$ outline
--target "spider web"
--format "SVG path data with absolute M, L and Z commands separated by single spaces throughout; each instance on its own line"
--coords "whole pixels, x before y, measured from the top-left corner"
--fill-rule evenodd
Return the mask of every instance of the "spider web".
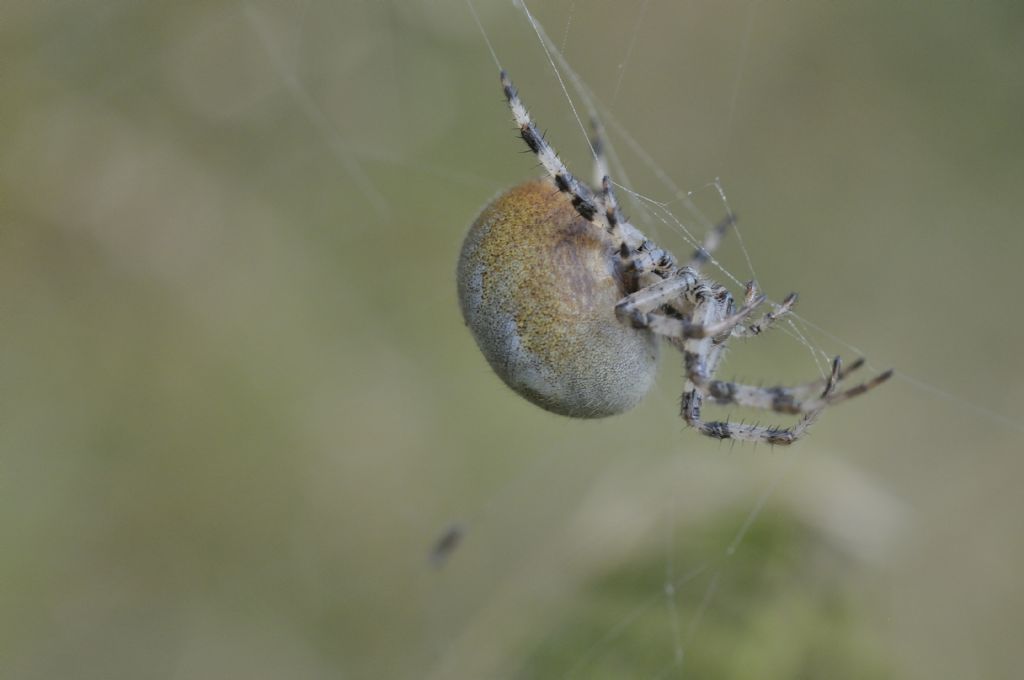
M 0 642 L 3 677 L 221 677 L 860 677 L 1015 677 L 1019 652 L 1004 631 L 1021 630 L 1020 447 L 1024 430 L 1019 317 L 1011 301 L 1022 242 L 1016 198 L 1024 178 L 1015 65 L 1020 63 L 1019 9 L 995 2 L 924 8 L 882 2 L 857 7 L 813 2 L 615 3 L 598 0 L 333 3 L 311 0 L 168 4 L 108 0 L 73 4 L 14 2 L 7 14 L 10 121 L 0 134 L 4 221 L 0 297 L 5 323 L 4 484 L 5 590 Z M 719 377 L 795 383 L 823 375 L 832 356 L 869 358 L 864 374 L 894 366 L 897 378 L 871 395 L 828 411 L 808 440 L 788 449 L 717 444 L 684 429 L 674 412 L 682 382 L 679 358 L 666 351 L 660 384 L 635 412 L 597 424 L 550 418 L 499 389 L 462 327 L 451 290 L 452 263 L 473 208 L 530 172 L 496 84 L 498 64 L 509 69 L 536 119 L 574 173 L 590 179 L 586 116 L 596 111 L 607 132 L 612 178 L 634 224 L 681 257 L 725 214 L 740 220 L 705 271 L 737 292 L 752 278 L 776 301 L 798 289 L 802 306 L 770 336 L 734 345 Z

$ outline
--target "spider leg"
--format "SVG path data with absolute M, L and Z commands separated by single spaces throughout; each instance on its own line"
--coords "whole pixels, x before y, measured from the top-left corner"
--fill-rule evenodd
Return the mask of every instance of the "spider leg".
M 646 328 L 658 334 L 674 340 L 716 338 L 723 335 L 727 337 L 732 332 L 764 301 L 763 295 L 750 304 L 744 306 L 734 313 L 727 316 L 719 321 L 711 323 L 696 323 L 660 312 L 654 312 L 644 313 L 636 311 L 629 313 L 628 319 L 635 328 Z
M 682 398 L 681 415 L 688 425 L 695 428 L 703 435 L 719 439 L 736 439 L 755 442 L 762 441 L 769 444 L 789 445 L 801 438 L 809 429 L 828 405 L 828 400 L 835 392 L 841 371 L 841 363 L 838 357 L 833 361 L 831 374 L 821 395 L 819 404 L 803 413 L 802 417 L 792 426 L 787 428 L 744 424 L 727 421 L 705 421 L 701 418 L 702 390 L 706 389 L 706 385 L 697 381 L 703 377 L 690 370 L 691 358 L 687 352 L 688 375 L 687 389 Z
M 607 174 L 603 174 L 600 182 L 602 189 L 596 192 L 572 175 L 553 149 L 542 136 L 506 72 L 501 71 L 501 81 L 506 98 L 522 138 L 552 179 L 558 190 L 567 195 L 578 214 L 586 220 L 607 231 L 621 247 L 620 255 L 625 263 L 638 271 L 638 278 L 645 283 L 651 282 L 652 278 L 641 274 L 653 274 L 658 278 L 665 278 L 676 268 L 675 261 L 671 254 L 659 248 L 645 238 L 641 232 L 624 218 L 618 206 Z M 606 173 L 602 152 L 597 157 L 599 171 Z M 649 255 L 636 259 L 638 251 L 645 251 Z
M 789 401 L 796 404 L 820 397 L 828 383 L 828 378 L 822 378 L 796 386 L 776 386 L 768 387 L 744 385 L 727 381 L 711 380 L 707 386 L 706 395 L 719 405 L 734 404 L 793 414 L 798 413 L 800 409 L 789 409 L 783 403 Z M 848 366 L 842 365 L 837 379 L 842 382 L 850 375 L 865 365 L 866 360 L 862 357 L 857 359 Z M 738 395 L 744 391 L 756 391 L 759 395 L 746 398 Z M 775 395 L 779 392 L 786 393 L 778 397 L 779 407 L 775 407 Z M 832 403 L 836 403 L 840 394 L 835 394 L 832 399 Z M 770 392 L 773 398 L 769 400 L 763 393 Z M 729 392 L 735 392 L 737 396 L 733 398 L 729 397 Z M 855 387 L 845 391 L 843 394 L 859 388 Z
M 833 392 L 827 399 L 822 396 L 829 383 L 827 378 L 792 387 L 784 386 L 761 387 L 717 380 L 708 381 L 701 393 L 716 405 L 736 405 L 773 411 L 778 413 L 797 414 L 809 412 L 823 405 L 833 405 L 864 393 L 883 383 L 891 377 L 892 371 L 886 371 L 870 380 L 840 392 Z M 841 368 L 836 381 L 840 381 L 864 364 L 863 359 L 859 359 L 847 369 Z
M 674 301 L 682 299 L 695 306 L 699 297 L 710 294 L 710 286 L 706 285 L 691 269 L 683 268 L 675 272 L 672 276 L 642 288 L 620 300 L 615 307 L 616 316 L 623 322 L 632 322 L 635 316 L 650 313 Z
M 748 283 L 744 304 L 737 312 L 725 316 L 718 321 L 699 324 L 657 312 L 664 305 L 678 306 L 674 302 L 683 297 L 691 306 L 696 306 L 709 297 L 728 295 L 723 289 L 709 285 L 690 268 L 682 267 L 672 276 L 645 287 L 624 298 L 616 306 L 615 313 L 620 320 L 639 328 L 648 328 L 661 335 L 676 339 L 716 337 L 726 333 L 736 336 L 755 336 L 765 331 L 792 308 L 798 298 L 794 292 L 772 311 L 766 312 L 757 322 L 747 325 L 741 323 L 766 299 L 754 282 Z
M 522 138 L 553 180 L 557 188 L 568 196 L 578 213 L 585 219 L 615 234 L 615 226 L 608 223 L 601 209 L 603 201 L 584 183 L 574 177 L 542 135 L 537 128 L 506 72 L 502 70 L 500 75 L 504 93 Z
M 602 186 L 604 178 L 610 176 L 609 168 L 605 152 L 605 146 L 603 128 L 600 122 L 596 116 L 592 115 L 590 119 L 591 133 L 589 141 L 594 156 L 593 181 L 593 186 L 598 187 Z
M 767 312 L 754 323 L 738 326 L 732 334 L 738 337 L 750 337 L 759 335 L 774 325 L 778 319 L 788 313 L 797 302 L 798 296 L 795 292 L 786 296 L 780 305 L 775 306 L 773 310 Z M 760 293 L 755 282 L 751 281 L 747 285 L 747 291 L 746 295 L 748 300 Z
M 707 233 L 703 242 L 699 247 L 695 249 L 686 265 L 695 271 L 699 271 L 701 267 L 711 259 L 711 256 L 720 244 L 729 227 L 736 223 L 737 219 L 736 216 L 730 213 L 724 218 Z
M 894 373 L 893 369 L 888 369 L 870 380 L 837 394 L 831 395 L 827 400 L 828 405 L 833 405 L 847 400 L 865 393 L 890 379 Z
M 677 270 L 674 276 L 641 289 L 625 297 L 616 305 L 615 312 L 619 319 L 638 328 L 647 328 L 660 335 L 676 340 L 728 337 L 767 298 L 759 294 L 748 296 L 745 304 L 738 310 L 731 314 L 732 298 L 724 288 L 709 285 L 688 268 Z M 692 307 L 712 305 L 716 311 L 707 321 L 700 323 L 667 314 L 658 310 L 667 305 L 678 308 L 680 298 Z

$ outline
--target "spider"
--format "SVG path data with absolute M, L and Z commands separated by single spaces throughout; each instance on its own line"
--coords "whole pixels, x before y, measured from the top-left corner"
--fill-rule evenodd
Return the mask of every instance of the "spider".
M 499 195 L 477 216 L 464 241 L 457 269 L 458 293 L 463 316 L 485 358 L 500 378 L 521 396 L 550 412 L 578 418 L 598 418 L 626 412 L 640 401 L 654 383 L 660 337 L 683 354 L 686 374 L 680 413 L 685 422 L 705 436 L 787 445 L 802 437 L 826 407 L 865 393 L 891 377 L 891 370 L 847 390 L 839 391 L 840 380 L 865 363 L 861 358 L 844 370 L 840 357 L 833 359 L 828 377 L 793 387 L 763 387 L 718 380 L 714 377 L 729 338 L 760 335 L 791 310 L 797 299 L 795 292 L 755 319 L 754 312 L 767 300 L 753 281 L 747 284 L 742 304 L 738 305 L 729 291 L 700 272 L 731 223 L 728 219 L 715 227 L 685 265 L 678 265 L 672 254 L 654 244 L 623 217 L 608 177 L 597 130 L 591 142 L 601 187 L 594 189 L 573 176 L 538 130 L 505 70 L 500 80 L 519 133 L 548 176 L 520 184 Z M 702 419 L 701 410 L 704 400 L 717 405 L 733 404 L 801 416 L 789 428 Z

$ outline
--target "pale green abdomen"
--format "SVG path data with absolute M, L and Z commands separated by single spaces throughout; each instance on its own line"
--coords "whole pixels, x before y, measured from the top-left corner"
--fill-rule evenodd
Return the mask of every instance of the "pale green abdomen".
M 614 315 L 615 304 L 625 295 L 612 243 L 600 229 L 579 216 L 566 197 L 548 181 L 533 181 L 513 188 L 490 203 L 472 225 L 464 242 L 457 270 L 459 300 L 464 317 L 484 356 L 503 381 L 525 398 L 547 410 L 572 417 L 598 418 L 624 412 L 637 404 L 654 383 L 657 359 L 657 341 L 650 332 L 625 326 Z

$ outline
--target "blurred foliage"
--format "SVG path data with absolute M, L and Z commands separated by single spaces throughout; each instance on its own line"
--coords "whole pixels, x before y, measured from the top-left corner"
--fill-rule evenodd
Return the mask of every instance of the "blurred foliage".
M 691 535 L 668 556 L 660 550 L 644 558 L 635 554 L 629 562 L 587 584 L 574 606 L 544 636 L 515 677 L 656 678 L 686 676 L 700 678 L 768 679 L 823 678 L 893 678 L 896 674 L 856 598 L 844 583 L 844 559 L 792 515 L 773 512 L 744 536 L 740 558 L 722 557 L 722 546 L 730 544 L 744 518 L 736 515 L 716 518 Z M 651 595 L 650 583 L 665 582 L 665 593 Z M 666 574 L 666 560 L 671 560 L 673 574 Z

